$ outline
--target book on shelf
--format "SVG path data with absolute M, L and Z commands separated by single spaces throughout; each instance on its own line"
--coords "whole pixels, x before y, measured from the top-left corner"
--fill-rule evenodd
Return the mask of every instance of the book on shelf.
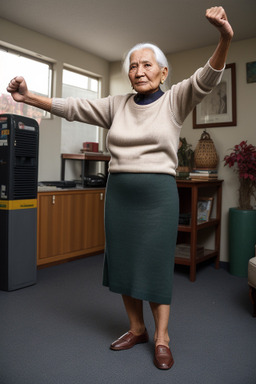
M 176 257 L 178 257 L 188 259 L 190 258 L 190 254 L 191 248 L 190 244 L 186 244 L 182 243 L 176 245 L 175 256 Z M 200 245 L 197 245 L 196 250 L 196 258 L 199 258 L 204 256 L 204 247 Z
M 193 169 L 192 173 L 193 171 L 193 173 L 202 174 L 215 174 L 219 173 L 217 171 L 217 169 Z
M 190 178 L 192 180 L 217 180 L 218 178 L 218 176 L 195 176 L 191 175 Z
M 217 170 L 204 170 L 196 169 L 192 171 L 189 174 L 190 179 L 195 180 L 213 180 L 218 178 L 218 174 Z

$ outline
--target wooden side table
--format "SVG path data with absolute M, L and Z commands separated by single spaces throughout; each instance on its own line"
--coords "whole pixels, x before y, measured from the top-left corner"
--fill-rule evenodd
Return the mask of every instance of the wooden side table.
M 219 269 L 220 247 L 221 214 L 222 188 L 222 184 L 223 180 L 198 181 L 190 180 L 181 180 L 177 179 L 177 184 L 180 201 L 180 213 L 191 213 L 191 220 L 189 225 L 178 225 L 178 242 L 183 238 L 189 239 L 190 249 L 190 258 L 175 256 L 175 264 L 187 265 L 190 269 L 190 281 L 196 281 L 196 267 L 198 263 L 201 263 L 209 259 L 215 259 L 215 268 Z M 212 191 L 212 196 L 216 194 L 216 218 L 211 218 L 207 221 L 200 223 L 197 220 L 197 204 L 199 196 L 199 190 L 205 190 L 206 188 Z M 215 246 L 213 250 L 204 249 L 204 253 L 199 258 L 197 255 L 197 242 L 198 232 L 206 228 L 212 228 L 215 232 Z

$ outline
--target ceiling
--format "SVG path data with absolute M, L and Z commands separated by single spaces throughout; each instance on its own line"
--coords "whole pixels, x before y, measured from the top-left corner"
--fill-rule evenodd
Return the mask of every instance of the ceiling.
M 122 59 L 124 53 L 135 44 L 139 42 L 152 42 L 158 45 L 166 53 L 173 53 L 185 50 L 198 48 L 216 43 L 218 36 L 214 27 L 204 18 L 206 8 L 216 4 L 211 0 L 81 0 L 0 0 L 0 17 L 32 30 L 69 44 L 97 55 L 109 61 L 116 61 Z M 221 4 L 225 9 L 235 33 L 234 41 L 256 37 L 256 0 L 222 0 Z

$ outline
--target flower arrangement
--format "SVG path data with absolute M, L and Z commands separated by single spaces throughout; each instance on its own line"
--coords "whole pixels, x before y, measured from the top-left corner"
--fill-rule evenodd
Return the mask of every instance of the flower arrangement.
M 236 145 L 232 148 L 232 152 L 224 157 L 224 166 L 228 165 L 230 168 L 236 165 L 235 171 L 238 173 L 240 185 L 239 188 L 239 209 L 252 209 L 251 201 L 253 197 L 256 198 L 255 191 L 256 193 L 256 147 L 251 144 L 247 144 L 247 141 L 242 141 L 240 144 Z

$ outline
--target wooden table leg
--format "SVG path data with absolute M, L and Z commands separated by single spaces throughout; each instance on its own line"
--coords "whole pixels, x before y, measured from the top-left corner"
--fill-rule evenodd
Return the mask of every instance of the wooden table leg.
M 192 186 L 191 207 L 191 229 L 192 227 L 191 234 L 191 238 L 190 247 L 191 245 L 190 252 L 190 281 L 194 282 L 196 279 L 196 263 L 197 243 L 197 208 L 198 194 L 198 190 L 197 186 Z
M 61 160 L 61 179 L 62 181 L 65 180 L 65 160 L 63 157 Z

